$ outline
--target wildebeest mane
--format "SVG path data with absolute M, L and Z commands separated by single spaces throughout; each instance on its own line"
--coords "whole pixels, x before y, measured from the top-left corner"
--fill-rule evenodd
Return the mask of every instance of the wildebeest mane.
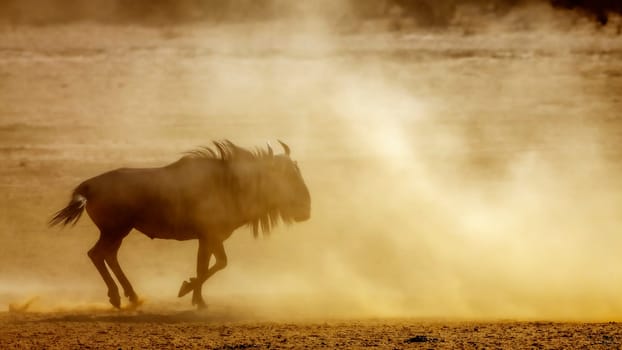
M 210 159 L 219 160 L 228 165 L 240 160 L 256 162 L 258 166 L 265 165 L 274 158 L 272 149 L 268 146 L 266 149 L 258 148 L 252 151 L 236 145 L 227 139 L 222 141 L 213 141 L 213 148 L 209 146 L 204 146 L 184 153 L 189 157 L 199 159 Z M 225 166 L 235 185 L 235 189 L 243 189 L 240 191 L 231 190 L 235 192 L 234 196 L 243 198 L 235 198 L 240 207 L 257 205 L 262 208 L 262 203 L 256 203 L 263 199 L 266 194 L 262 190 L 261 185 L 265 181 L 260 177 L 267 176 L 266 172 L 260 171 L 251 174 L 243 173 L 236 171 L 234 167 Z M 258 236 L 260 227 L 264 235 L 269 234 L 271 230 L 281 221 L 285 223 L 291 223 L 292 219 L 283 213 L 277 208 L 267 208 L 261 212 L 261 214 L 249 219 L 248 225 L 252 230 L 254 237 Z
M 231 161 L 243 159 L 246 160 L 273 158 L 272 152 L 270 148 L 266 149 L 257 148 L 253 151 L 247 149 L 236 145 L 232 142 L 228 140 L 223 141 L 213 141 L 213 143 L 215 150 L 209 146 L 203 146 L 185 153 L 188 156 L 197 158 L 214 159 L 225 161 Z

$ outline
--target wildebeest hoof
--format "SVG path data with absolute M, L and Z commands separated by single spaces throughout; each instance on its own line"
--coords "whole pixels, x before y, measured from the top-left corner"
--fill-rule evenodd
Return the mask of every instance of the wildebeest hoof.
M 109 301 L 115 308 L 120 309 L 121 305 L 121 302 L 120 297 L 118 293 L 115 294 L 109 293 Z
M 135 295 L 129 298 L 131 306 L 134 308 L 138 307 L 144 304 L 144 300 L 140 299 Z
M 135 298 L 137 299 L 133 300 L 130 297 L 130 304 L 123 308 L 126 310 L 135 310 L 139 308 L 143 305 L 144 301 L 141 299 Z
M 199 310 L 203 310 L 207 308 L 207 305 L 203 299 L 197 301 L 193 300 L 192 304 L 197 306 L 198 311 Z
M 128 297 L 130 302 L 133 304 L 139 303 L 142 304 L 142 300 L 140 300 L 136 294 L 132 294 L 128 295 L 126 293 L 126 297 Z
M 183 281 L 178 294 L 178 297 L 182 297 L 189 293 L 189 292 L 194 290 L 194 286 L 196 279 L 197 278 L 190 278 L 190 280 L 188 281 Z

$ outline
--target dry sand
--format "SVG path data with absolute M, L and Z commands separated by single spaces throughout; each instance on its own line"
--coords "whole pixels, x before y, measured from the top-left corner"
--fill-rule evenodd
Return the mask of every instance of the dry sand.
M 56 313 L 16 315 L 4 314 L 0 316 L 0 344 L 3 349 L 25 348 L 30 349 L 66 349 L 71 348 L 100 349 L 133 349 L 142 348 L 161 349 L 184 348 L 219 349 L 235 349 L 258 348 L 262 349 L 343 348 L 355 348 L 406 349 L 411 348 L 437 349 L 619 349 L 622 345 L 622 326 L 618 323 L 489 322 L 426 321 L 407 319 L 379 320 L 343 320 L 291 322 L 249 321 L 235 321 L 219 316 L 188 311 L 186 312 L 144 313 Z

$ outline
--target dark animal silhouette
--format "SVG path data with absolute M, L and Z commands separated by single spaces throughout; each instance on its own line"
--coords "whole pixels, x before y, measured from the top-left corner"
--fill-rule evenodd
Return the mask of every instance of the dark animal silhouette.
M 100 238 L 88 253 L 107 286 L 110 304 L 118 308 L 121 303 L 118 288 L 111 276 L 108 267 L 114 273 L 131 303 L 135 305 L 140 302 L 137 295 L 118 263 L 117 253 L 122 241 L 133 228 L 152 238 L 183 240 L 199 240 L 196 277 L 184 282 L 179 292 L 179 298 L 193 290 L 192 303 L 200 308 L 206 307 L 201 291 L 203 283 L 216 272 L 224 268 L 228 262 L 223 243 L 237 228 L 249 224 L 256 238 L 260 228 L 265 235 L 281 220 L 287 223 L 310 219 L 310 194 L 296 163 L 290 159 L 290 151 L 287 145 L 279 141 L 284 148 L 285 154 L 275 155 L 270 147 L 252 152 L 228 141 L 214 142 L 215 150 L 206 147 L 193 151 L 172 164 L 158 168 L 124 168 L 111 171 L 84 181 L 74 190 L 69 204 L 53 216 L 49 225 L 76 223 L 85 209 L 100 231 Z M 209 260 L 213 254 L 216 260 L 213 266 L 209 267 Z

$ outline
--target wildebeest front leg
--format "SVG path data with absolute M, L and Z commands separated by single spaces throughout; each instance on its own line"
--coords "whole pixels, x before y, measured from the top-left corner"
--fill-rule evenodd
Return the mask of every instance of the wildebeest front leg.
M 192 300 L 192 305 L 197 305 L 197 307 L 201 309 L 206 307 L 205 302 L 202 297 L 202 277 L 206 275 L 209 268 L 209 264 L 212 253 L 212 248 L 205 239 L 200 239 L 197 257 L 197 277 L 194 282 Z
M 218 242 L 211 245 L 210 244 L 208 249 L 214 254 L 215 262 L 213 266 L 209 268 L 209 255 L 205 261 L 205 264 L 197 264 L 197 278 L 198 280 L 193 291 L 193 305 L 197 305 L 200 309 L 206 306 L 202 296 L 202 286 L 205 281 L 218 271 L 224 269 L 227 263 L 227 257 L 224 248 L 223 242 Z
M 202 286 L 204 282 L 216 272 L 224 268 L 227 263 L 227 259 L 223 244 L 222 242 L 208 242 L 203 240 L 199 240 L 199 250 L 197 260 L 197 278 L 191 278 L 189 282 L 184 281 L 181 288 L 178 297 L 183 296 L 193 290 L 192 304 L 201 308 L 205 308 L 205 303 L 202 297 Z M 215 256 L 216 260 L 214 266 L 209 267 L 209 260 L 212 254 Z
M 209 267 L 209 263 L 212 253 L 211 248 L 207 243 L 206 239 L 200 238 L 199 243 L 197 258 L 197 277 L 190 278 L 189 281 L 184 281 L 182 285 L 178 294 L 178 297 L 182 297 L 192 291 L 196 291 L 196 286 L 198 283 L 199 277 L 207 271 Z M 196 293 L 193 293 L 193 298 L 192 302 L 195 306 L 195 301 Z

